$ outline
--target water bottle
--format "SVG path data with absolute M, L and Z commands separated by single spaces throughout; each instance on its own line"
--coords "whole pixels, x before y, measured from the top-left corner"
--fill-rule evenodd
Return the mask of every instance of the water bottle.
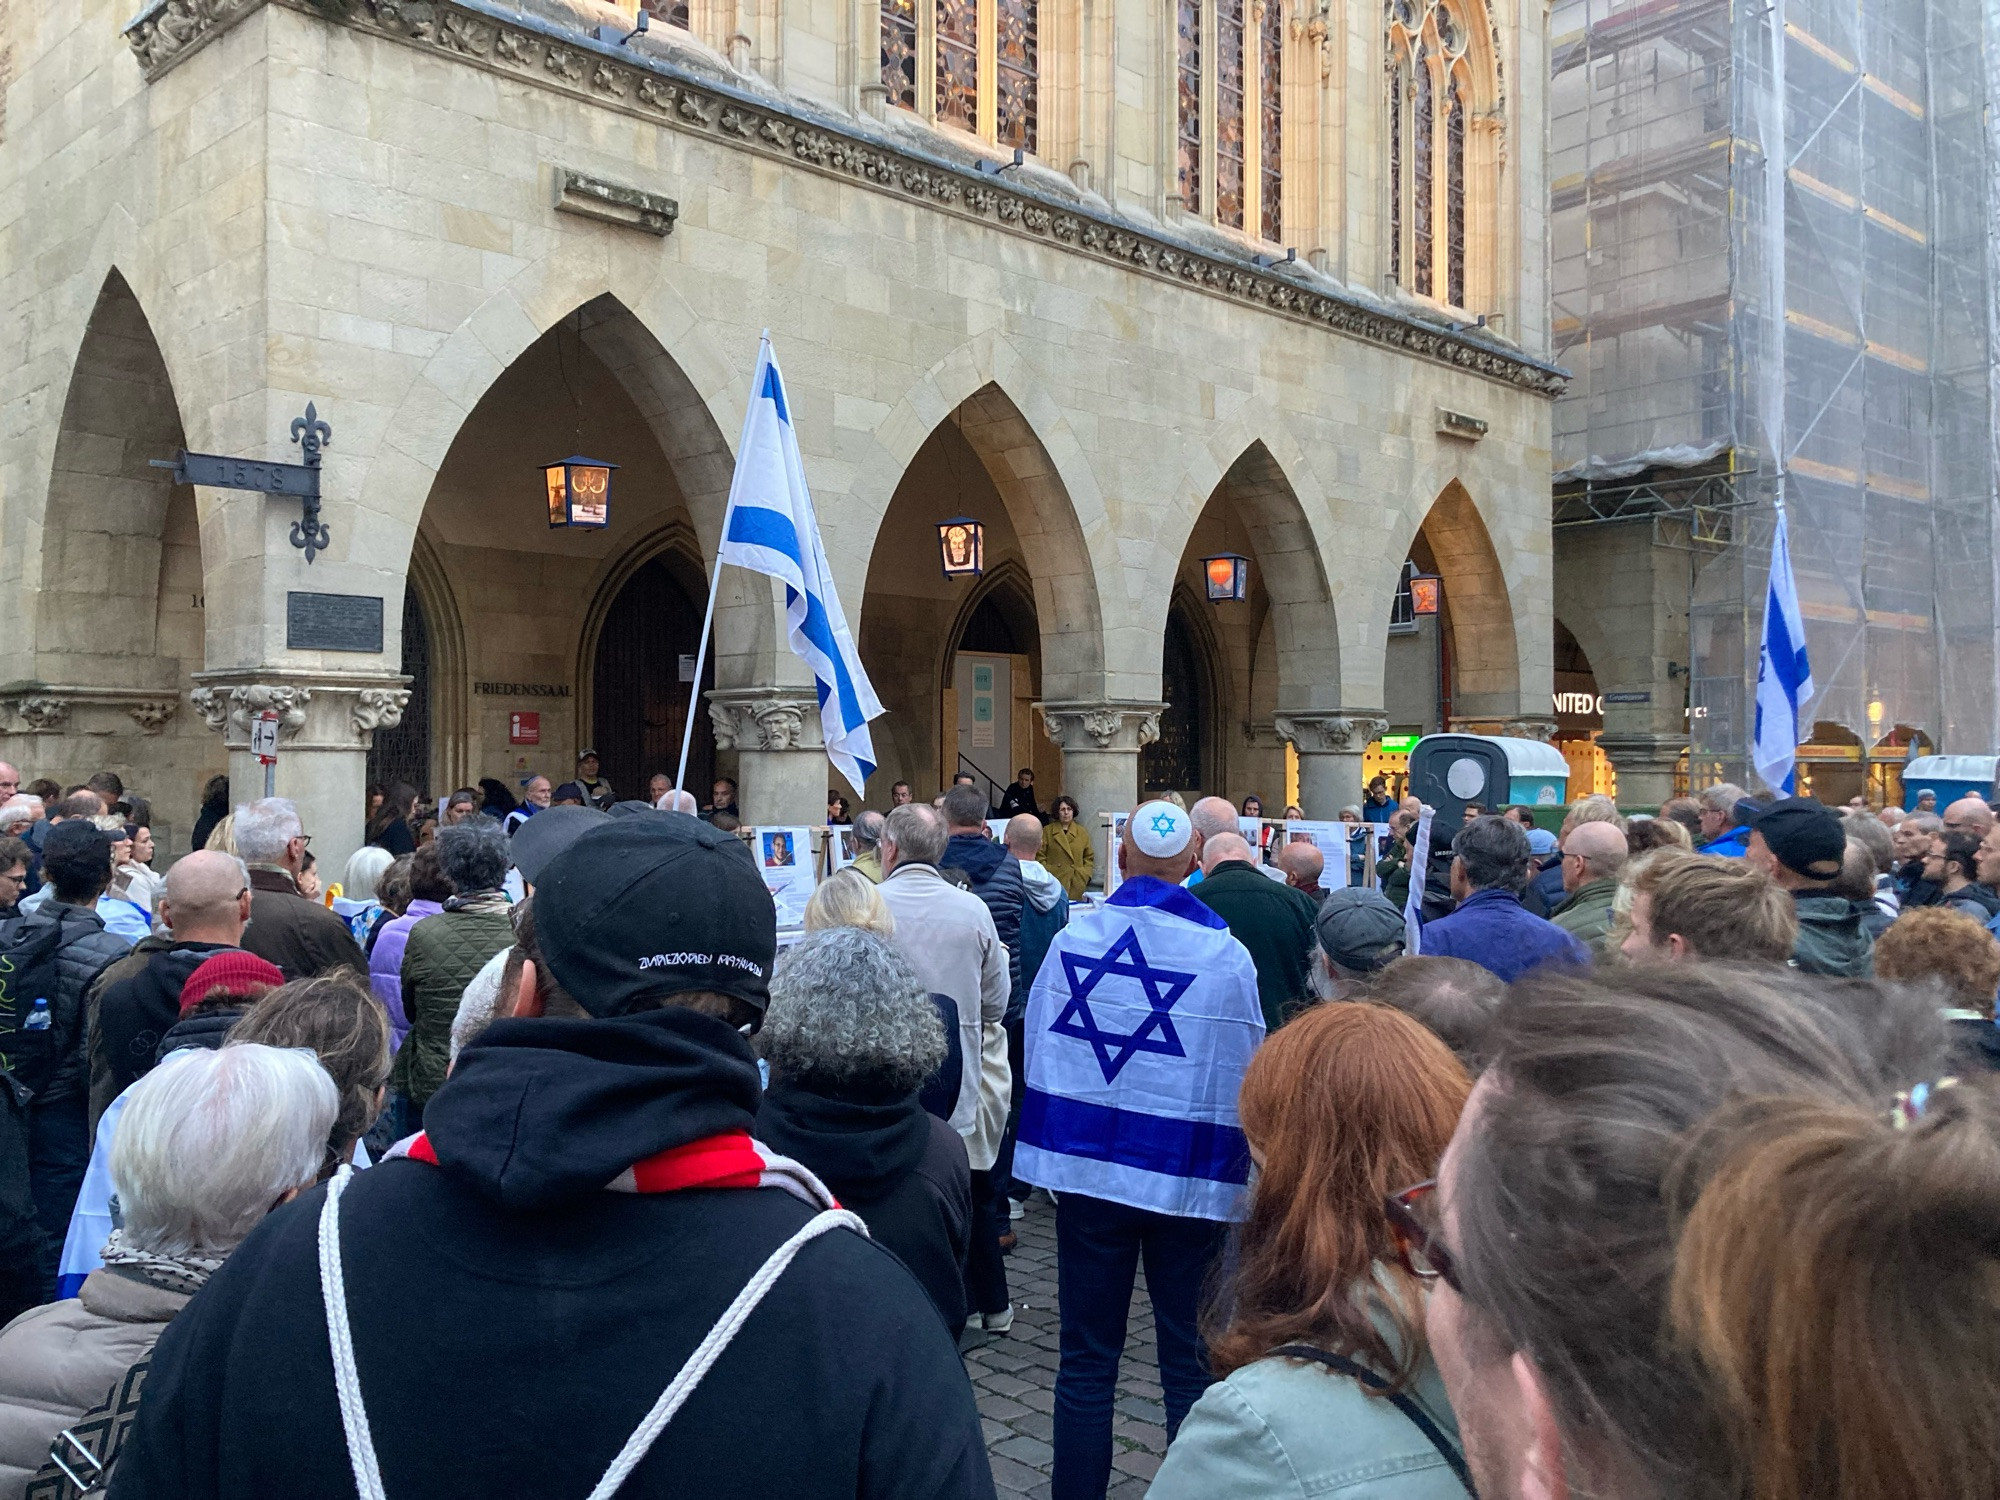
M 47 998 L 37 998 L 29 1015 L 23 1023 L 22 1030 L 32 1032 L 49 1031 L 52 1027 L 52 1016 Z

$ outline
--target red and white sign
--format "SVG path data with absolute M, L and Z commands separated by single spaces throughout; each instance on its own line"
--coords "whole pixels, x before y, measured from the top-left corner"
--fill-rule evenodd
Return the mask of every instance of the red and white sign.
M 277 758 L 279 717 L 277 713 L 267 711 L 259 714 L 250 721 L 250 748 L 261 764 L 274 765 Z
M 510 713 L 510 745 L 538 745 L 540 740 L 540 715 L 538 711 L 520 711 Z

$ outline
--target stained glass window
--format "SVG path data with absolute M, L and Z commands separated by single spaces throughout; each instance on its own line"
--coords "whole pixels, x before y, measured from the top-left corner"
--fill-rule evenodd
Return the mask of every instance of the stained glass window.
M 1401 283 L 1403 271 L 1402 240 L 1404 192 L 1404 159 L 1403 155 L 1405 72 L 1401 59 L 1392 53 L 1389 86 L 1389 175 L 1390 193 L 1388 234 L 1390 273 L 1395 282 Z
M 912 110 L 917 109 L 917 23 L 916 0 L 881 0 L 881 78 L 891 105 Z
M 1177 136 L 1179 192 L 1187 212 L 1199 213 L 1202 207 L 1201 152 L 1201 69 L 1200 0 L 1178 0 Z
M 1004 146 L 1017 146 L 1032 153 L 1036 148 L 1036 114 L 1038 74 L 1037 0 L 997 0 L 997 90 L 996 130 L 998 142 Z
M 1433 185 L 1434 127 L 1433 84 L 1430 64 L 1420 47 L 1413 61 L 1411 226 L 1411 266 L 1416 290 L 1429 296 L 1433 283 Z
M 1244 39 L 1243 0 L 1215 0 L 1216 35 L 1216 83 L 1215 208 L 1217 221 L 1238 228 L 1243 227 L 1245 191 L 1244 106 L 1245 80 L 1243 49 Z
M 936 121 L 975 133 L 979 127 L 978 96 L 978 0 L 936 0 L 937 55 L 936 60 Z
M 1465 114 L 1459 80 L 1454 76 L 1447 93 L 1446 162 L 1446 259 L 1447 281 L 1446 300 L 1453 306 L 1465 306 Z
M 1279 241 L 1282 237 L 1282 60 L 1284 29 L 1278 0 L 1266 0 L 1260 28 L 1259 46 L 1260 84 L 1260 199 L 1261 233 L 1266 240 Z

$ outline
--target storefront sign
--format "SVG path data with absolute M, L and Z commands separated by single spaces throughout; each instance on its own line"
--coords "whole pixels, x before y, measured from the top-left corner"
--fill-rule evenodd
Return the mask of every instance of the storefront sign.
M 540 715 L 538 711 L 517 711 L 510 714 L 510 732 L 509 741 L 511 745 L 538 745 L 540 741 Z
M 1421 736 L 1415 733 L 1404 734 L 1385 734 L 1377 742 L 1381 753 L 1387 755 L 1408 755 Z

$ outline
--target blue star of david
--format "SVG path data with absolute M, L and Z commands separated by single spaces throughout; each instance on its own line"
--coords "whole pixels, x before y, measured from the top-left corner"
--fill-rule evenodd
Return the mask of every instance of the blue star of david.
M 1142 1051 L 1182 1058 L 1187 1056 L 1168 1013 L 1193 983 L 1197 975 L 1153 968 L 1141 950 L 1135 929 L 1128 929 L 1101 958 L 1063 951 L 1060 955 L 1071 997 L 1049 1030 L 1053 1033 L 1090 1042 L 1107 1084 L 1113 1082 L 1131 1058 Z M 1130 1034 L 1108 1033 L 1100 1027 L 1089 1005 L 1090 996 L 1101 980 L 1114 975 L 1135 979 L 1142 985 L 1151 1011 Z
M 1151 822 L 1152 830 L 1157 834 L 1163 836 L 1170 836 L 1176 830 L 1176 821 L 1172 815 L 1163 811 L 1155 815 Z

